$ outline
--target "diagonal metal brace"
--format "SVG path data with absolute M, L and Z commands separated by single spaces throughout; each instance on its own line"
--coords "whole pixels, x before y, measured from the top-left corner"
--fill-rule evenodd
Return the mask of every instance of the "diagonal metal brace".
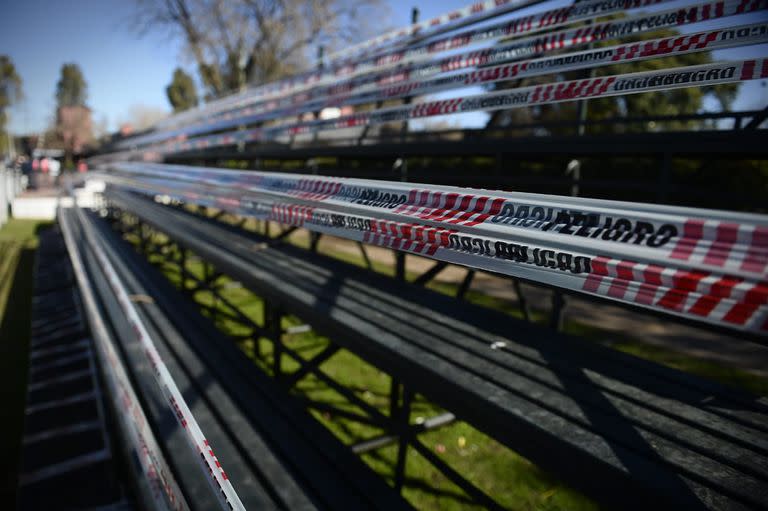
M 438 261 L 430 268 L 418 277 L 412 281 L 414 284 L 422 286 L 429 282 L 448 266 L 447 262 Z
M 318 354 L 309 360 L 304 361 L 300 368 L 284 378 L 283 383 L 290 387 L 291 387 L 310 373 L 314 371 L 323 363 L 329 359 L 339 351 L 340 347 L 337 345 L 331 344 Z

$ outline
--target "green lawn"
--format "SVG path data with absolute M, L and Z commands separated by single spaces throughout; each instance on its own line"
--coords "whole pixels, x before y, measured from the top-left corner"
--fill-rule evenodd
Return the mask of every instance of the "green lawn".
M 34 255 L 37 245 L 37 232 L 51 224 L 45 222 L 30 220 L 10 220 L 0 231 L 0 402 L 5 410 L 0 426 L 0 437 L 4 439 L 0 444 L 0 459 L 5 460 L 0 466 L 0 502 L 9 504 L 8 509 L 13 509 L 16 493 L 18 464 L 23 423 L 23 417 L 26 387 L 33 273 Z

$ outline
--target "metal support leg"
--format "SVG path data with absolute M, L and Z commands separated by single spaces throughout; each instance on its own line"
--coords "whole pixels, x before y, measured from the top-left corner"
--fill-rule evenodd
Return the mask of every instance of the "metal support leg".
M 410 419 L 411 405 L 414 395 L 410 387 L 403 387 L 403 403 L 399 410 L 400 415 L 399 419 L 399 440 L 397 458 L 395 470 L 395 490 L 401 493 L 405 477 L 405 468 L 407 452 L 410 438 Z
M 203 277 L 206 287 L 210 290 L 213 297 L 213 304 L 211 310 L 211 318 L 214 323 L 216 323 L 218 316 L 217 311 L 219 304 L 218 293 L 211 289 L 214 281 L 216 280 L 216 273 L 213 266 L 205 261 L 203 261 Z
M 401 281 L 405 281 L 406 271 L 406 254 L 403 252 L 397 251 L 395 252 L 396 266 L 396 279 Z
M 314 253 L 316 253 L 318 249 L 318 245 L 321 237 L 321 234 L 316 232 L 310 232 L 310 251 Z
M 357 242 L 357 244 L 361 253 L 361 255 L 366 265 L 366 269 L 372 270 L 373 268 L 371 261 L 367 253 L 367 251 L 365 247 L 361 242 Z
M 516 293 L 518 297 L 518 301 L 520 309 L 524 319 L 529 322 L 531 321 L 531 316 L 529 307 L 526 299 L 521 287 L 519 280 L 513 278 L 513 286 Z
M 187 267 L 187 257 L 186 250 L 184 247 L 177 245 L 179 252 L 179 259 L 178 264 L 180 268 L 181 285 L 181 289 L 183 293 L 187 294 L 187 282 L 188 278 Z
M 466 293 L 470 287 L 475 275 L 475 270 L 469 269 L 466 275 L 457 291 L 456 298 L 463 299 Z
M 282 334 L 281 320 L 282 316 L 280 310 L 273 305 L 267 302 L 265 305 L 265 317 L 266 327 L 273 344 L 273 372 L 276 379 L 280 380 L 282 376 L 282 357 L 283 353 Z
M 148 256 L 148 244 L 145 229 L 145 224 L 139 220 L 137 226 L 138 235 L 139 237 L 140 251 L 144 256 Z
M 401 386 L 398 380 L 393 377 L 390 378 L 389 412 L 389 416 L 392 421 L 395 421 L 398 414 Z
M 563 326 L 564 310 L 565 310 L 566 302 L 565 298 L 562 292 L 558 290 L 553 292 L 552 301 L 552 311 L 550 321 L 550 328 L 551 328 L 557 331 L 561 331 Z

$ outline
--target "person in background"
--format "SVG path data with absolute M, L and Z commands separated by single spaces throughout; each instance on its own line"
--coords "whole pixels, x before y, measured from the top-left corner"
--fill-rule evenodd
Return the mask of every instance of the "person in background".
M 40 171 L 41 171 L 39 187 L 51 187 L 51 182 L 49 172 L 50 169 L 48 157 L 43 157 L 40 161 Z
M 32 189 L 37 189 L 40 185 L 40 177 L 39 172 L 40 166 L 38 158 L 33 158 L 31 164 L 30 181 Z

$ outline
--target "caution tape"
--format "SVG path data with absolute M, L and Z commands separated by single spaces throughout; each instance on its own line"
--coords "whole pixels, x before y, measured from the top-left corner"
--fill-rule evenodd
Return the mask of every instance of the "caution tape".
M 187 441 L 200 457 L 201 467 L 210 483 L 223 510 L 244 510 L 245 509 L 208 441 L 188 407 L 187 403 L 161 358 L 134 305 L 116 273 L 114 268 L 95 238 L 88 223 L 82 222 L 84 233 L 102 270 L 103 270 L 119 304 L 127 319 L 151 366 L 157 382 L 181 428 Z
M 274 82 L 210 103 L 204 108 L 180 114 L 159 123 L 157 127 L 165 127 L 198 118 L 214 115 L 224 109 L 240 106 L 245 102 L 261 99 L 270 99 L 303 89 L 325 84 L 332 84 L 351 76 L 370 72 L 383 67 L 399 66 L 419 58 L 500 37 L 520 36 L 542 30 L 556 28 L 577 21 L 593 20 L 605 15 L 625 10 L 664 3 L 672 0 L 597 0 L 589 2 L 581 2 L 571 7 L 551 10 L 531 16 L 518 18 L 499 24 L 463 32 L 423 44 L 381 55 L 357 60 L 353 62 L 304 73 L 280 81 Z M 746 5 L 757 0 L 736 0 Z
M 117 163 L 99 177 L 114 185 L 153 195 L 164 195 L 233 212 L 455 263 L 505 274 L 763 336 L 768 335 L 768 216 L 590 199 L 490 191 L 427 185 L 256 172 L 239 172 L 181 166 Z
M 437 29 L 445 29 L 461 21 L 473 23 L 490 16 L 497 16 L 532 5 L 541 0 L 487 0 L 483 2 L 478 2 L 422 22 L 415 23 L 407 27 L 391 31 L 362 42 L 344 48 L 329 54 L 328 58 L 331 63 L 355 55 L 360 56 L 383 45 L 392 44 L 399 41 L 407 41 L 417 35 L 422 37 L 430 35 L 430 31 Z
M 283 92 L 297 87 L 309 84 L 316 84 L 326 76 L 328 80 L 335 81 L 356 72 L 367 72 L 386 65 L 400 65 L 416 57 L 442 52 L 489 40 L 505 37 L 516 37 L 559 27 L 579 21 L 593 20 L 605 15 L 632 9 L 665 3 L 672 0 L 597 0 L 588 2 L 581 2 L 569 7 L 551 10 L 524 17 L 520 17 L 497 24 L 465 31 L 379 55 L 367 56 L 336 65 L 330 68 L 287 79 L 281 82 L 266 85 L 252 92 L 259 96 Z M 755 0 L 738 0 L 746 5 Z
M 385 66 L 400 65 L 437 53 L 448 51 L 491 40 L 500 39 L 517 38 L 546 30 L 562 27 L 578 21 L 592 21 L 605 15 L 630 9 L 665 3 L 671 0 L 655 0 L 625 1 L 621 0 L 603 1 L 598 1 L 545 12 L 530 16 L 517 18 L 492 25 L 473 29 L 411 46 L 356 60 L 337 66 L 336 75 L 364 72 Z M 738 0 L 739 2 L 747 4 L 750 0 Z
M 416 62 L 404 69 L 400 67 L 393 71 L 377 76 L 377 83 L 387 83 L 429 76 L 441 72 L 447 72 L 474 66 L 485 66 L 543 55 L 548 53 L 663 28 L 675 27 L 723 18 L 739 14 L 755 12 L 768 9 L 768 1 L 762 0 L 745 4 L 743 0 L 720 0 L 703 4 L 688 6 L 650 14 L 643 14 L 631 17 L 548 33 L 540 36 L 517 39 L 512 42 L 499 44 L 492 47 L 451 56 L 432 62 Z
M 333 130 L 437 116 L 478 111 L 493 111 L 550 104 L 581 99 L 605 97 L 656 91 L 663 91 L 695 86 L 700 87 L 759 79 L 768 77 L 768 59 L 749 60 L 726 62 L 583 79 L 530 86 L 476 95 L 424 102 L 363 112 L 329 120 L 322 120 L 237 131 L 179 141 L 171 141 L 151 146 L 144 150 L 165 154 L 191 150 L 277 139 L 282 136 L 309 134 L 326 130 Z
M 60 222 L 62 232 L 70 257 L 75 275 L 93 334 L 100 361 L 109 365 L 110 370 L 101 372 L 104 376 L 115 405 L 115 409 L 120 411 L 117 416 L 122 431 L 135 456 L 155 510 L 184 511 L 189 508 L 169 468 L 150 428 L 148 422 L 108 333 L 88 280 L 74 236 L 66 222 Z
M 528 60 L 517 63 L 486 67 L 479 70 L 459 72 L 431 79 L 421 79 L 392 84 L 387 78 L 375 83 L 343 84 L 309 93 L 291 96 L 279 101 L 271 101 L 251 106 L 221 120 L 190 127 L 183 130 L 153 134 L 122 143 L 134 147 L 184 134 L 188 136 L 271 120 L 296 114 L 300 112 L 314 112 L 330 106 L 354 105 L 410 96 L 429 94 L 472 85 L 487 84 L 529 77 L 645 60 L 650 59 L 768 42 L 768 23 L 757 23 L 724 29 L 708 30 L 680 36 L 674 36 Z M 452 70 L 492 63 L 495 50 L 493 54 L 472 55 L 453 57 L 435 65 L 435 69 Z M 768 9 L 768 0 L 758 7 Z M 498 48 L 503 53 L 507 51 L 502 48 Z

